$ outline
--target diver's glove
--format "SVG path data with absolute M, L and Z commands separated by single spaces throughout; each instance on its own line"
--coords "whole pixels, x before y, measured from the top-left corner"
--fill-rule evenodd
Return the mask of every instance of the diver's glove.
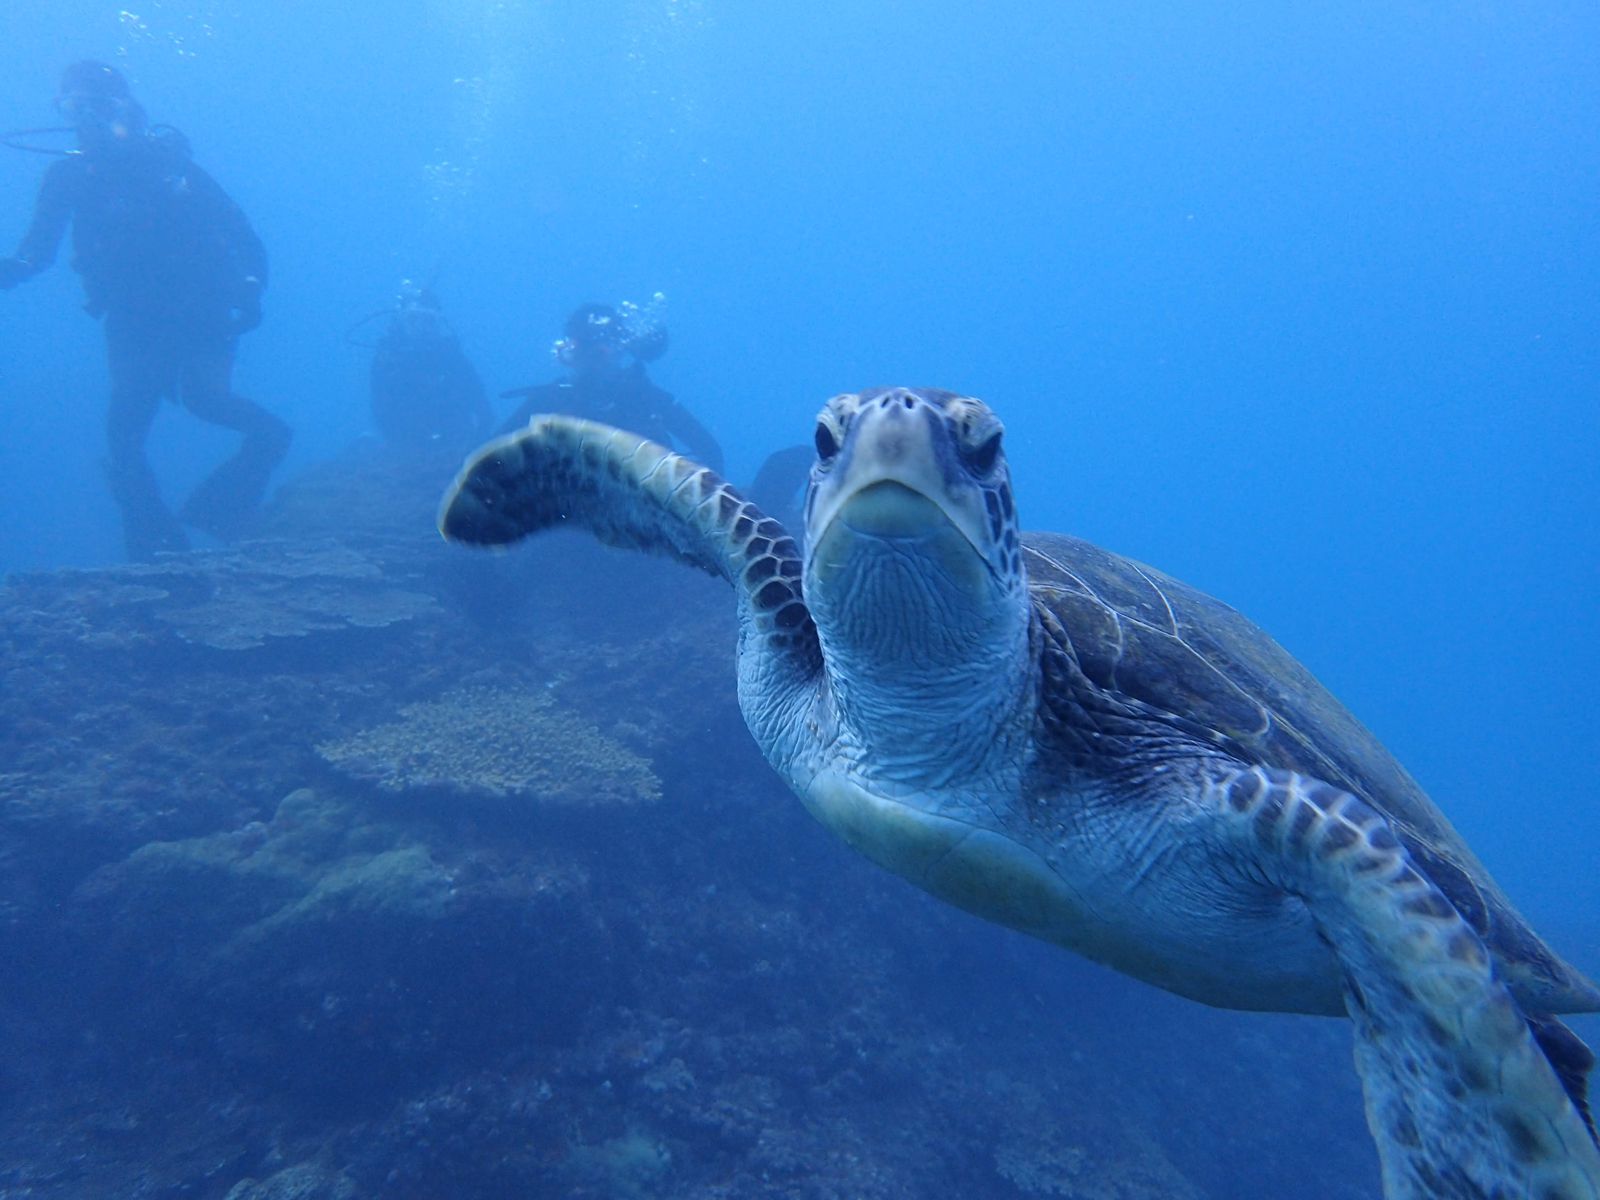
M 232 332 L 236 335 L 241 335 L 257 328 L 262 320 L 261 294 L 262 286 L 261 281 L 252 275 L 239 281 L 233 303 Z
M 30 277 L 34 272 L 34 265 L 27 260 L 19 257 L 0 258 L 0 290 L 9 290 Z

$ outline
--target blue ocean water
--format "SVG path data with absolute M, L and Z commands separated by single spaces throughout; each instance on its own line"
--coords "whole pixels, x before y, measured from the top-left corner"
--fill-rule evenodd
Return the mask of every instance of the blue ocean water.
M 1158 566 L 1236 605 L 1275 635 L 1371 726 L 1439 802 L 1537 927 L 1589 974 L 1600 973 L 1595 681 L 1600 674 L 1600 227 L 1594 208 L 1600 168 L 1600 11 L 1592 4 L 1346 5 L 878 2 L 801 5 L 720 0 L 406 0 L 338 6 L 60 0 L 9 7 L 0 44 L 0 125 L 47 126 L 60 68 L 81 56 L 115 62 L 156 120 L 172 122 L 251 217 L 274 264 L 263 326 L 242 343 L 236 385 L 292 423 L 298 436 L 284 478 L 329 459 L 366 432 L 366 353 L 344 335 L 409 277 L 432 281 L 492 393 L 553 376 L 549 346 L 575 303 L 667 296 L 673 347 L 652 374 L 713 428 L 741 480 L 775 447 L 807 440 L 821 400 L 838 391 L 901 381 L 972 392 L 1001 412 L 1026 526 L 1074 533 Z M 100 340 L 66 262 L 0 302 L 0 572 L 115 563 L 121 549 L 100 469 L 105 380 Z M 175 495 L 204 475 L 230 440 L 169 408 L 151 439 L 156 468 Z M 0 151 L 0 253 L 24 229 L 44 158 Z

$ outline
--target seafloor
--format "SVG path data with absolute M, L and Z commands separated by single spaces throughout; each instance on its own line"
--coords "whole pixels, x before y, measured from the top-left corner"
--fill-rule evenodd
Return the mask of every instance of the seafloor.
M 1216 1013 L 1170 998 L 940 906 L 830 841 L 768 771 L 744 729 L 733 697 L 733 606 L 721 583 L 562 535 L 502 557 L 442 545 L 431 525 L 448 464 L 352 454 L 287 486 L 253 542 L 142 565 L 17 577 L 0 594 L 0 1200 L 631 1197 L 764 1198 L 1014 1197 L 1346 1200 L 1378 1191 L 1346 1040 L 1339 1022 Z

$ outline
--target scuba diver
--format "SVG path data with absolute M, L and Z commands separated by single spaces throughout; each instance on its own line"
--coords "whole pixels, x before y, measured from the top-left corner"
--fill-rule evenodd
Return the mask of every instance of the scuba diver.
M 73 268 L 81 275 L 90 316 L 103 320 L 111 387 L 107 421 L 109 485 L 121 515 L 128 557 L 137 561 L 188 547 L 183 523 L 227 541 L 241 533 L 292 441 L 289 425 L 230 388 L 236 339 L 259 324 L 267 270 L 264 248 L 241 210 L 212 178 L 190 159 L 187 140 L 168 126 L 151 127 L 121 72 L 103 62 L 81 61 L 66 68 L 56 101 L 79 143 L 45 171 L 32 220 L 14 256 L 0 259 L 0 289 L 9 289 L 50 267 L 69 223 L 73 234 Z M 238 451 L 202 480 L 175 518 L 163 501 L 143 447 L 163 395 L 175 397 L 195 416 L 244 435 Z
M 457 451 L 486 437 L 494 420 L 480 376 L 466 356 L 432 289 L 403 280 L 396 308 L 388 311 L 392 317 L 375 344 L 370 370 L 370 398 L 373 421 L 384 441 L 395 448 L 413 450 L 442 445 Z
M 662 357 L 668 346 L 667 331 L 653 311 L 665 299 L 658 294 L 650 306 L 586 304 L 573 311 L 566 320 L 563 337 L 552 346 L 557 361 L 571 372 L 570 379 L 504 392 L 501 396 L 523 400 L 498 431 L 503 434 L 518 431 L 535 413 L 552 412 L 566 413 L 624 428 L 681 451 L 721 474 L 723 467 L 722 449 L 711 433 L 670 394 L 650 381 L 645 365 Z

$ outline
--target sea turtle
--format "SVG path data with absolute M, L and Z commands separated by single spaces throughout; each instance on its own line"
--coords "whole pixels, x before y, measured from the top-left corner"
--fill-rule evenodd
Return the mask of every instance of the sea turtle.
M 1442 814 L 1374 737 L 1273 640 L 1231 608 L 1162 573 L 1065 535 L 1020 533 L 998 419 L 982 401 L 944 391 L 898 388 L 835 396 L 820 413 L 802 544 L 712 472 L 632 433 L 553 414 L 483 448 L 466 464 L 441 509 L 440 530 L 452 541 L 500 546 L 553 526 L 585 527 L 602 541 L 665 554 L 728 579 L 738 596 L 738 691 L 745 719 L 770 763 L 820 821 L 871 859 L 945 900 L 1190 998 L 1229 1008 L 1348 1015 L 1388 1197 L 1600 1199 L 1600 1155 L 1583 1095 L 1592 1055 L 1552 1014 L 1600 1011 L 1600 993 L 1532 932 Z

